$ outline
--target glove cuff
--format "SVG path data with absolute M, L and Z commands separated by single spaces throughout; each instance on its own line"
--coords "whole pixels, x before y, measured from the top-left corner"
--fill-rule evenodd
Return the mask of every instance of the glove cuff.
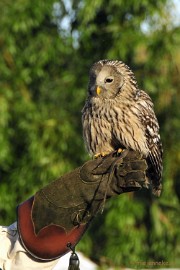
M 21 204 L 17 207 L 18 221 L 18 230 L 21 242 L 23 246 L 28 253 L 32 256 L 38 260 L 43 261 L 50 261 L 58 258 L 62 256 L 66 253 L 70 251 L 68 247 L 69 243 L 73 248 L 77 244 L 82 236 L 86 230 L 89 224 L 85 224 L 77 226 L 67 233 L 63 227 L 53 224 L 46 226 L 36 235 L 31 213 L 32 215 L 32 209 L 34 202 L 34 196 L 29 199 Z

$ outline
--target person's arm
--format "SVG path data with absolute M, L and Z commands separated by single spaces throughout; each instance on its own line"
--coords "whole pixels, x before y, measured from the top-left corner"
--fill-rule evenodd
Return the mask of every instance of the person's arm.
M 105 201 L 113 196 L 127 192 L 136 191 L 147 185 L 146 171 L 147 167 L 146 162 L 138 153 L 131 151 L 124 151 L 119 157 L 111 155 L 87 162 L 82 166 L 56 180 L 37 192 L 33 197 L 18 206 L 18 230 L 21 242 L 26 251 L 35 259 L 45 261 L 54 260 L 69 251 L 69 246 L 74 247 L 78 242 L 92 220 L 98 212 L 103 210 Z

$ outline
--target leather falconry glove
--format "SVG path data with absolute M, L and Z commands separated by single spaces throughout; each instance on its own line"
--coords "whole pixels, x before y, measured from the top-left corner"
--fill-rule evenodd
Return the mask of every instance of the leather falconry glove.
M 82 166 L 56 180 L 40 190 L 32 197 L 18 206 L 18 229 L 21 242 L 24 247 L 31 255 L 37 259 L 46 261 L 58 258 L 70 251 L 69 247 L 75 247 L 90 223 L 97 213 L 103 209 L 106 200 L 115 195 L 126 192 L 135 191 L 147 186 L 146 170 L 147 166 L 146 162 L 139 153 L 132 151 L 125 150 L 120 156 L 113 154 L 87 162 Z

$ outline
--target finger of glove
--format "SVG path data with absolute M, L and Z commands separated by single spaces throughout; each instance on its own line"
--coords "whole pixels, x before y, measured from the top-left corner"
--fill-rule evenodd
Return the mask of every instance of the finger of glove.
M 140 183 L 134 182 L 131 184 L 132 185 L 122 188 L 123 193 L 127 192 L 131 192 L 139 190 L 142 188 L 139 184 Z
M 143 155 L 141 153 L 134 151 L 129 151 L 128 153 L 124 158 L 125 161 L 138 160 L 139 160 L 143 159 Z
M 116 193 L 116 194 L 120 194 L 126 192 L 136 191 L 142 188 L 142 186 L 137 182 L 133 180 L 131 180 L 128 182 L 124 181 L 125 179 L 120 177 L 119 176 L 117 180 L 117 177 L 115 182 L 114 180 L 111 184 L 111 189 L 110 189 L 109 194 L 111 194 L 110 192 L 112 192 L 112 191 Z
M 125 162 L 124 160 L 123 165 L 121 163 L 121 171 L 125 171 L 126 172 L 132 170 L 138 171 L 136 170 L 142 171 L 146 171 L 148 167 L 147 168 L 147 164 L 145 160 L 144 159 L 142 160 L 138 160 Z
M 86 162 L 81 168 L 80 171 L 81 178 L 85 180 L 86 181 L 91 182 L 100 180 L 99 179 L 99 175 L 101 175 L 105 174 L 110 170 L 111 166 L 115 160 L 115 158 L 113 157 L 109 157 L 101 158 L 100 156 L 100 158 Z
M 101 175 L 105 173 L 109 172 L 113 164 L 116 163 L 117 160 L 119 164 L 120 163 L 122 162 L 122 159 L 115 157 L 111 156 L 107 156 L 103 158 L 102 158 L 100 162 L 97 167 L 94 168 L 92 172 L 92 173 L 97 175 Z
M 99 159 L 91 160 L 85 163 L 82 167 L 82 169 L 88 172 L 92 173 L 92 171 L 98 167 L 101 163 L 102 162 L 102 158 L 97 158 Z
M 142 188 L 143 184 L 138 182 L 138 181 L 135 180 L 134 175 L 130 175 L 132 176 L 128 179 L 123 178 L 125 177 L 121 178 L 120 176 L 119 181 L 121 184 L 119 186 L 118 191 L 120 187 L 122 191 L 123 192 L 127 192 L 134 191 L 138 190 Z
M 126 184 L 127 187 L 131 181 L 134 181 L 138 183 L 142 186 L 144 183 L 145 182 L 147 181 L 145 173 L 141 171 L 132 171 L 134 172 L 129 172 L 124 176 Z

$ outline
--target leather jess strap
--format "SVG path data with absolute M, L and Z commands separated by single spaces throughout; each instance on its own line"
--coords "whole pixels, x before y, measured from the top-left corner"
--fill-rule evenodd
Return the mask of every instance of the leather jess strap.
M 30 254 L 38 260 L 47 261 L 53 260 L 58 258 L 70 251 L 69 246 L 74 247 L 79 241 L 86 229 L 87 229 L 88 225 L 79 225 L 74 227 L 71 231 L 67 233 L 64 228 L 53 224 L 46 226 L 40 230 L 38 234 L 35 233 L 31 212 L 34 200 L 34 196 L 29 199 L 18 206 L 17 210 L 18 214 L 18 230 L 21 242 L 23 246 L 28 252 Z

